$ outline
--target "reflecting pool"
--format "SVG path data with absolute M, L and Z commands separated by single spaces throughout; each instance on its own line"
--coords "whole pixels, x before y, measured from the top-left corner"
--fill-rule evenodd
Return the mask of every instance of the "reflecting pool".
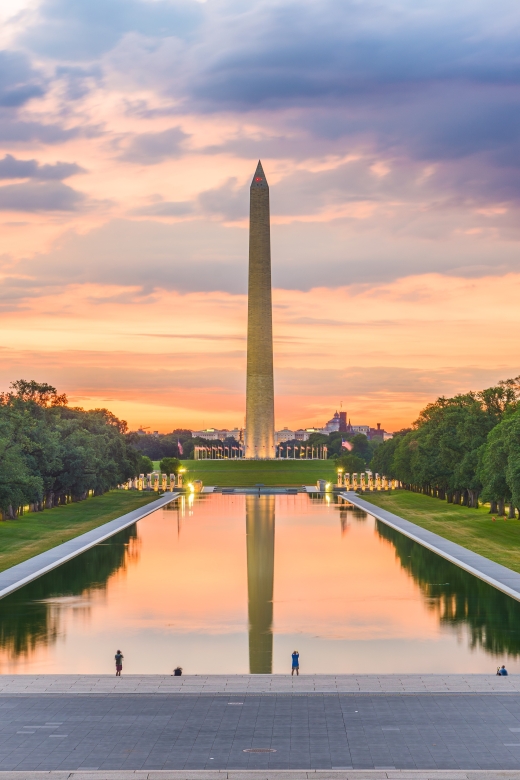
M 520 672 L 520 604 L 338 498 L 301 495 L 214 495 L 180 498 L 131 527 L 0 601 L 0 672 L 5 673 L 112 673 L 114 652 L 120 648 L 125 656 L 124 673 L 169 673 L 179 664 L 186 673 L 288 673 L 293 649 L 300 650 L 301 673 L 494 672 L 499 662 Z

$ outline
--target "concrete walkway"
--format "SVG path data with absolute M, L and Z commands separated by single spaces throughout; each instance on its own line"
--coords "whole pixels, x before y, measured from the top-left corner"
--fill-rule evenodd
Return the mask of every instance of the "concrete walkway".
M 90 531 L 29 559 L 0 573 L 0 599 L 35 579 L 75 557 L 172 501 L 180 493 L 166 492 L 157 500 L 100 526 Z
M 272 694 L 290 694 L 399 693 L 473 693 L 478 694 L 509 693 L 520 693 L 520 676 L 499 677 L 492 673 L 488 675 L 479 674 L 461 675 L 454 674 L 392 675 L 303 675 L 296 677 L 285 675 L 186 675 L 179 677 L 160 675 L 125 675 L 120 678 L 110 675 L 0 675 L 0 695 L 35 694 L 124 694 L 128 695 L 141 694 L 231 695 L 237 693 L 243 695 Z
M 104 695 L 0 696 L 0 768 L 5 771 L 48 772 L 107 773 L 107 777 L 121 777 L 111 773 L 170 771 L 196 779 L 200 772 L 226 771 L 236 778 L 249 771 L 260 777 L 277 777 L 279 772 L 297 770 L 301 778 L 314 777 L 314 770 L 327 770 L 331 777 L 349 777 L 351 772 L 372 771 L 423 770 L 423 778 L 428 772 L 478 770 L 520 772 L 520 695 L 426 694 L 399 695 L 394 694 L 290 695 L 181 696 Z
M 316 769 L 316 770 L 192 770 L 137 770 L 59 771 L 0 771 L 0 780 L 75 780 L 520 780 L 520 770 L 372 770 L 345 770 L 341 771 Z
M 360 498 L 355 492 L 345 491 L 339 495 L 382 522 L 400 532 L 449 561 L 510 596 L 520 602 L 520 574 L 463 547 L 373 504 Z

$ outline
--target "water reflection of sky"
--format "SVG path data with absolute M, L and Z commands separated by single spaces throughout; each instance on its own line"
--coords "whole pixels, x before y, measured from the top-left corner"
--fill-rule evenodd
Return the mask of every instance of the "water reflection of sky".
M 188 673 L 288 672 L 292 650 L 299 649 L 302 672 L 493 672 L 499 660 L 520 671 L 520 605 L 356 509 L 304 495 L 268 497 L 217 495 L 179 500 L 0 602 L 0 670 L 5 673 L 111 673 L 116 649 L 121 648 L 125 656 L 124 673 L 170 673 L 178 663 Z

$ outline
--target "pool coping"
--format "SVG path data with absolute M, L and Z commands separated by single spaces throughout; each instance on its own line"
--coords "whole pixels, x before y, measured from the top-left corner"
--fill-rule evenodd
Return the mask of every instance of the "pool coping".
M 196 770 L 192 769 L 180 770 L 167 769 L 113 770 L 78 769 L 68 770 L 0 770 L 0 780 L 38 780 L 45 778 L 52 780 L 147 780 L 252 780 L 260 778 L 264 780 L 309 780 L 322 778 L 324 780 L 520 780 L 520 770 L 488 769 L 472 770 L 455 769 L 309 769 L 265 769 L 234 769 Z
M 372 516 L 447 560 L 520 602 L 520 574 L 487 558 L 418 525 L 362 499 L 355 493 L 351 491 L 346 491 L 338 494 L 343 498 Z
M 399 673 L 377 674 L 302 674 L 296 678 L 288 674 L 236 674 L 224 675 L 184 674 L 180 677 L 166 674 L 126 674 L 124 670 L 122 678 L 112 674 L 0 674 L 0 697 L 45 695 L 62 696 L 154 696 L 172 695 L 208 697 L 221 696 L 234 700 L 258 696 L 336 696 L 397 695 L 520 695 L 520 675 L 496 676 L 490 663 L 490 673 L 450 674 Z
M 144 506 L 131 511 L 102 525 L 7 569 L 0 573 L 0 599 L 19 589 L 30 582 L 86 551 L 97 544 L 110 537 L 177 498 L 180 494 L 176 492 L 165 492 L 160 498 Z

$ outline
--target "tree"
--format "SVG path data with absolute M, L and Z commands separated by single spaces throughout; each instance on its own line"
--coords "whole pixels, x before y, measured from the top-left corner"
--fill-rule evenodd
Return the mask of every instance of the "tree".
M 346 453 L 346 454 L 339 456 L 335 461 L 336 468 L 342 468 L 347 473 L 361 473 L 365 471 L 366 465 L 364 459 L 352 453 Z
M 372 458 L 373 451 L 368 440 L 367 436 L 361 433 L 357 433 L 351 438 L 352 448 L 351 452 L 364 460 L 365 464 L 368 464 Z
M 399 478 L 395 472 L 394 460 L 397 447 L 401 438 L 411 431 L 411 429 L 404 429 L 394 434 L 393 438 L 383 442 L 375 449 L 370 465 L 371 470 L 375 473 L 378 473 L 391 479 Z
M 480 391 L 461 394 L 451 398 L 441 397 L 424 408 L 411 431 L 396 434 L 392 440 L 381 445 L 372 458 L 372 468 L 390 477 L 399 479 L 407 488 L 458 503 L 477 508 L 480 493 L 484 488 L 486 497 L 502 501 L 512 492 L 515 479 L 515 456 L 507 454 L 507 469 L 504 453 L 500 454 L 499 441 L 493 439 L 492 432 L 504 424 L 504 434 L 515 426 L 506 422 L 517 418 L 520 393 L 519 377 Z M 514 451 L 512 433 L 507 445 Z
M 160 462 L 160 469 L 162 473 L 171 474 L 178 474 L 179 470 L 182 466 L 180 459 L 169 457 L 165 457 Z
M 140 455 L 139 460 L 139 474 L 148 474 L 152 472 L 154 468 L 152 460 L 148 456 L 144 455 Z
M 12 382 L 9 392 L 0 394 L 0 507 L 3 517 L 16 517 L 28 504 L 30 509 L 37 511 L 59 504 L 85 499 L 91 492 L 98 494 L 105 492 L 139 473 L 139 454 L 128 443 L 124 435 L 128 425 L 106 409 L 85 410 L 68 406 L 66 396 L 58 393 L 51 385 L 24 380 Z

